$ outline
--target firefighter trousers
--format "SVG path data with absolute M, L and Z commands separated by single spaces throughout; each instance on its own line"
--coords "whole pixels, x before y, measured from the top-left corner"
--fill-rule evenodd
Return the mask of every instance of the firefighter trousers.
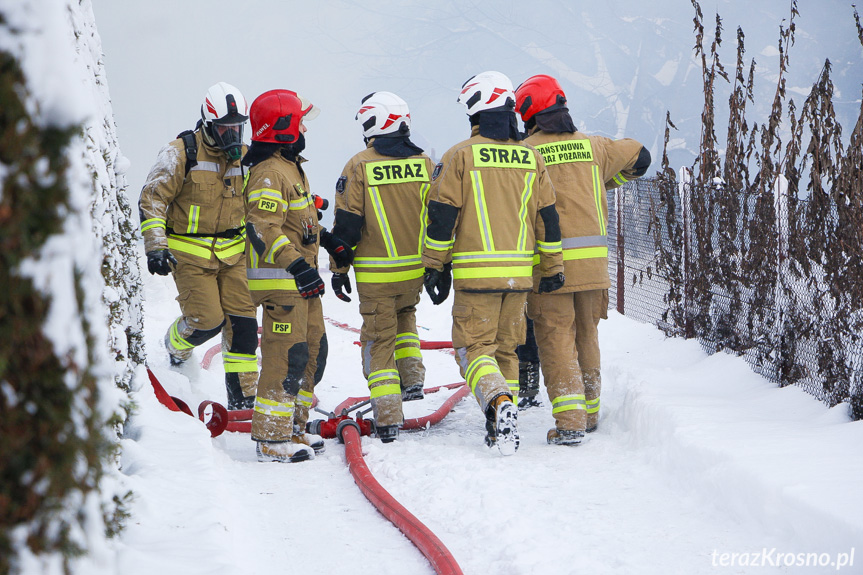
M 309 353 L 308 361 L 301 386 L 297 397 L 294 414 L 294 432 L 303 433 L 312 407 L 315 386 L 321 381 L 325 370 L 328 354 L 328 343 L 323 314 L 321 297 L 304 300 L 308 303 L 307 340 Z
M 177 300 L 182 314 L 171 324 L 165 338 L 167 350 L 174 358 L 184 361 L 190 357 L 193 350 L 223 330 L 223 358 L 229 395 L 239 393 L 241 387 L 243 396 L 255 396 L 257 380 L 257 321 L 256 312 L 248 287 L 244 258 L 231 266 L 219 261 L 218 268 L 210 269 L 179 261 L 173 276 L 178 292 Z
M 492 400 L 504 394 L 516 399 L 518 388 L 518 359 L 515 348 L 525 341 L 525 303 L 527 294 L 523 292 L 470 292 L 456 290 L 452 310 L 453 319 L 452 340 L 461 374 L 469 385 L 482 411 L 488 416 L 488 407 Z
M 552 407 L 552 411 L 557 429 L 582 431 L 595 427 L 598 420 L 601 387 L 600 372 L 600 354 L 598 338 L 598 322 L 607 316 L 608 292 L 604 289 L 576 292 L 539 294 L 531 293 L 528 299 L 528 315 L 533 320 L 543 376 Z
M 425 371 L 422 361 L 416 325 L 416 307 L 420 299 L 420 290 L 389 296 L 372 297 L 361 293 L 359 307 L 363 322 L 360 336 L 363 372 L 368 382 L 375 423 L 379 426 L 399 425 L 403 422 L 402 403 L 402 389 L 418 384 L 421 388 L 424 381 Z
M 307 299 L 291 298 L 289 306 L 263 302 L 263 326 L 261 338 L 261 350 L 262 364 L 252 421 L 251 438 L 257 441 L 283 442 L 291 440 L 293 433 L 294 417 L 297 398 L 303 386 L 309 362 L 309 345 L 308 341 L 310 309 L 315 303 L 320 304 L 319 298 Z

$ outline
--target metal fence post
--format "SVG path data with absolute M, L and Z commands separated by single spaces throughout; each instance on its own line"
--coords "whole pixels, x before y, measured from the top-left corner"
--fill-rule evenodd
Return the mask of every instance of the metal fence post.
M 623 213 L 622 188 L 616 188 L 615 193 L 616 227 L 616 232 L 617 268 L 616 266 L 617 280 L 616 309 L 621 315 L 625 315 L 624 311 L 625 305 L 625 281 L 624 258 L 624 241 Z

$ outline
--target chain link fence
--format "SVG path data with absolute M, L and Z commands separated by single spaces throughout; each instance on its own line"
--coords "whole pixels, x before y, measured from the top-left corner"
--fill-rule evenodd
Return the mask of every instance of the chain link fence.
M 696 202 L 691 186 L 655 178 L 640 178 L 608 193 L 609 237 L 610 308 L 639 321 L 653 324 L 670 336 L 697 338 L 708 353 L 724 351 L 743 356 L 756 372 L 781 386 L 794 384 L 830 406 L 848 402 L 853 420 L 863 418 L 863 286 L 846 284 L 858 276 L 848 268 L 863 265 L 846 254 L 838 235 L 828 233 L 830 229 L 840 229 L 842 216 L 833 210 L 777 194 L 773 197 L 731 190 L 720 184 L 698 190 Z

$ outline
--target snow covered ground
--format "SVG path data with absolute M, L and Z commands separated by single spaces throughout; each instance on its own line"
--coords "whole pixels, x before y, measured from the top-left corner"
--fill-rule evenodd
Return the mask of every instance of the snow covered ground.
M 485 448 L 482 415 L 471 397 L 461 401 L 441 424 L 419 432 L 407 432 L 389 446 L 364 436 L 362 444 L 365 459 L 378 481 L 442 540 L 466 574 L 589 574 L 812 573 L 863 573 L 863 501 L 863 421 L 848 422 L 846 405 L 828 409 L 797 388 L 778 389 L 750 371 L 744 360 L 723 354 L 707 357 L 694 341 L 667 339 L 656 329 L 614 314 L 600 325 L 604 384 L 600 427 L 583 446 L 571 448 L 546 445 L 545 434 L 552 423 L 549 405 L 520 413 L 521 448 L 513 458 Z M 326 574 L 360 571 L 382 575 L 434 573 L 430 565 L 402 534 L 375 510 L 351 480 L 342 446 L 333 439 L 314 461 L 295 464 L 257 463 L 248 434 L 226 433 L 212 440 L 202 422 L 162 407 L 147 384 L 132 394 L 140 407 L 123 442 L 123 470 L 136 497 L 121 546 L 117 571 L 125 575 L 224 574 L 276 572 Z M 196 350 L 193 363 L 179 371 L 169 369 L 161 339 L 178 310 L 172 280 L 149 276 L 145 279 L 149 364 L 168 391 L 196 409 L 201 399 L 225 400 L 220 356 L 206 371 L 198 365 L 210 344 Z M 354 333 L 328 324 L 330 355 L 325 377 L 316 391 L 321 407 L 330 409 L 347 397 L 366 395 Z M 449 301 L 436 308 L 424 297 L 418 312 L 421 339 L 450 340 Z M 427 387 L 460 381 L 454 360 L 443 351 L 426 351 Z M 357 299 L 346 305 L 328 291 L 323 301 L 326 317 L 358 327 Z M 405 405 L 407 418 L 428 414 L 453 392 L 443 391 Z

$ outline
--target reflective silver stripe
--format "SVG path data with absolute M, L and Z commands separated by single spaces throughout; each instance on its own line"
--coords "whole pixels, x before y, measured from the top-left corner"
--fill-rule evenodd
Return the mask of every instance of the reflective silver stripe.
M 561 243 L 563 249 L 590 247 L 607 246 L 607 236 L 598 235 L 596 236 L 587 236 L 566 238 L 562 238 Z
M 190 171 L 207 171 L 219 173 L 221 170 L 219 163 L 204 161 L 199 161 L 196 165 L 192 167 Z
M 524 252 L 523 254 L 505 253 L 494 253 L 490 252 L 488 253 L 474 254 L 470 255 L 458 254 L 454 254 L 452 258 L 453 262 L 468 260 L 509 260 L 518 262 L 527 261 L 532 261 L 533 253 L 531 252 Z
M 402 257 L 385 259 L 355 258 L 353 265 L 355 268 L 360 267 L 400 266 L 413 265 L 422 263 L 420 256 L 411 256 L 409 257 Z
M 247 268 L 247 279 L 292 279 L 295 277 L 286 270 L 281 268 Z
M 242 173 L 242 169 L 238 167 L 233 167 L 229 169 L 225 172 L 225 177 L 231 177 L 244 175 Z
M 388 255 L 391 257 L 399 257 L 395 245 L 395 244 L 380 194 L 377 186 L 372 186 L 368 188 L 371 201 L 384 240 Z

